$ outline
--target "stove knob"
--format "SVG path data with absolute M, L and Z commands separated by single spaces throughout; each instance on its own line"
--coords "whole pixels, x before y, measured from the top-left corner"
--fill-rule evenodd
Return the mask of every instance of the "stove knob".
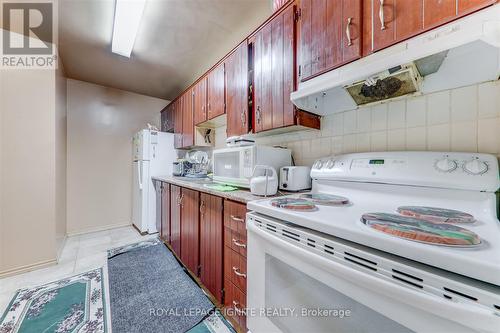
M 442 172 L 451 172 L 457 169 L 458 166 L 456 161 L 449 159 L 447 157 L 437 161 L 435 167 L 436 165 L 437 170 L 438 170 Z
M 464 171 L 472 175 L 480 175 L 486 173 L 488 170 L 488 165 L 484 162 L 477 159 L 472 160 L 464 163 L 463 167 Z
M 330 160 L 329 159 L 326 165 L 326 166 L 328 169 L 332 169 L 335 165 L 335 160 L 331 160 L 333 159 Z
M 313 166 L 314 169 L 321 169 L 323 165 L 323 162 L 320 160 L 319 160 L 315 162 Z

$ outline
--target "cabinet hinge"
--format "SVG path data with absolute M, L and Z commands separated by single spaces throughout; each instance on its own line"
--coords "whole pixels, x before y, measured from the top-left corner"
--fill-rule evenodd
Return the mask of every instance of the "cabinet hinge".
M 295 11 L 294 15 L 294 19 L 296 22 L 300 20 L 301 16 L 301 8 L 299 8 Z

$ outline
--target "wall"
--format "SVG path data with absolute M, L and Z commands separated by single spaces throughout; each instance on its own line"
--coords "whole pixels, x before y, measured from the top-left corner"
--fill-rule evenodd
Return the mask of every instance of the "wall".
M 168 101 L 74 80 L 68 80 L 68 134 L 67 149 L 68 153 L 67 172 L 67 231 L 69 235 L 111 228 L 131 224 L 132 147 L 131 143 L 132 135 L 148 123 L 159 125 L 159 111 L 167 105 Z
M 2 221 L 1 246 L 3 250 L 3 262 L 0 268 L 0 275 L 13 271 L 53 263 L 56 258 L 55 233 L 55 183 L 56 179 L 55 160 L 55 74 L 53 70 L 3 70 L 2 75 L 2 86 L 0 100 L 2 105 L 1 124 L 1 188 L 2 196 L 1 207 Z
M 66 178 L 67 174 L 66 170 L 67 158 L 67 88 L 67 81 L 64 75 L 64 70 L 60 61 L 58 69 L 55 74 L 55 146 L 56 189 L 56 199 L 55 206 L 56 216 L 55 220 L 56 226 L 56 247 L 59 254 L 62 250 L 66 236 L 66 217 L 67 213 L 66 206 Z
M 436 93 L 424 96 L 410 97 L 323 117 L 321 131 L 303 131 L 259 138 L 256 143 L 271 145 L 282 145 L 291 148 L 297 165 L 311 165 L 318 158 L 334 154 L 358 152 L 400 150 L 456 151 L 491 153 L 500 157 L 500 80 Z M 218 147 L 224 145 L 225 132 L 223 128 L 216 132 L 216 143 Z

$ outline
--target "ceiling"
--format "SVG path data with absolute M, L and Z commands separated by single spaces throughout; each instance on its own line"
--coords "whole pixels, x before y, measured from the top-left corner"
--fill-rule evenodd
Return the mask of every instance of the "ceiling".
M 147 0 L 131 59 L 111 53 L 111 45 L 115 0 L 64 0 L 59 2 L 59 52 L 67 77 L 165 99 L 172 100 L 241 41 L 272 13 L 271 0 Z

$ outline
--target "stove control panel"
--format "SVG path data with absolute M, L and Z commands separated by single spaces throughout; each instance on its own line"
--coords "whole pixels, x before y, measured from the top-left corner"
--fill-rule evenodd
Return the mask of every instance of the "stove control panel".
M 424 152 L 383 152 L 381 153 L 364 153 L 340 155 L 328 158 L 317 160 L 311 170 L 311 178 L 316 179 L 324 179 L 395 184 L 471 190 L 495 192 L 500 186 L 498 161 L 496 156 L 487 154 Z

